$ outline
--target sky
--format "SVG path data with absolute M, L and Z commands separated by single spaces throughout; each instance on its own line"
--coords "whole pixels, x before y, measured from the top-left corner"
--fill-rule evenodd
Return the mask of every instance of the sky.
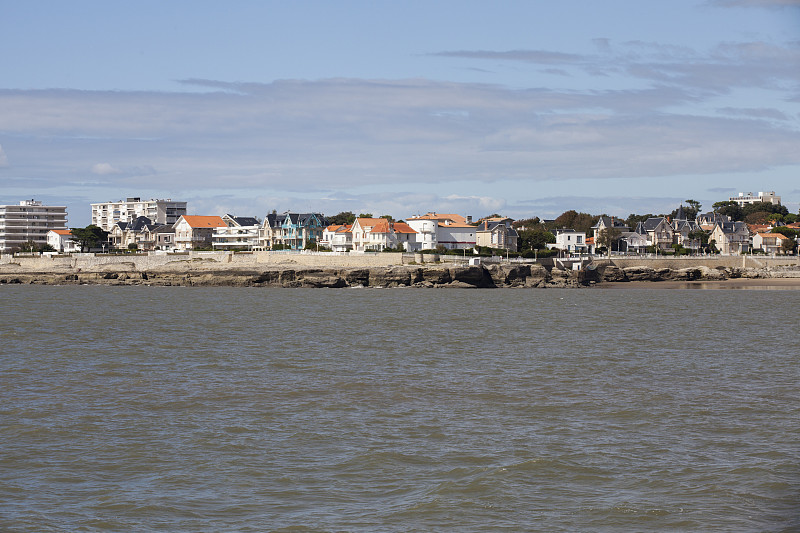
M 389 214 L 399 219 L 431 211 L 480 217 L 495 213 L 514 218 L 554 218 L 566 210 L 618 216 L 669 213 L 687 199 L 699 200 L 704 210 L 741 192 L 775 191 L 792 213 L 800 209 L 800 0 L 725 0 L 399 1 L 272 1 L 140 0 L 136 2 L 0 0 L 0 205 L 32 199 L 67 207 L 70 227 L 90 224 L 90 204 L 133 197 L 187 200 L 189 214 L 263 216 L 272 211 Z

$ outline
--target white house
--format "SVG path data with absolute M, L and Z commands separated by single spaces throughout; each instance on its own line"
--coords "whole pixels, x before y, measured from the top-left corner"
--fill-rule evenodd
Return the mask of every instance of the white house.
M 343 225 L 336 224 L 327 226 L 323 231 L 320 245 L 325 246 L 336 252 L 347 252 L 353 249 L 352 234 L 352 225 Z
M 258 246 L 259 242 L 259 232 L 261 228 L 261 222 L 255 217 L 237 217 L 227 214 L 221 217 L 226 226 L 224 227 L 213 227 L 212 246 L 215 250 L 250 250 Z
M 389 248 L 402 248 L 407 251 L 413 250 L 416 239 L 416 231 L 404 222 L 391 222 L 384 218 L 357 218 L 351 228 L 352 244 L 353 250 L 358 251 L 374 250 L 379 251 Z
M 747 225 L 743 222 L 717 222 L 711 230 L 709 237 L 709 243 L 713 240 L 720 253 L 727 255 L 739 254 L 748 252 L 750 247 L 750 233 Z
M 67 229 L 59 229 L 55 230 L 49 230 L 47 234 L 47 244 L 54 248 L 58 252 L 70 253 L 79 251 L 80 247 L 72 238 L 71 230 Z
M 174 224 L 175 232 L 175 247 L 180 250 L 188 250 L 199 247 L 209 246 L 212 244 L 214 229 L 219 228 L 227 227 L 221 217 L 216 216 L 182 215 L 178 221 Z
M 586 241 L 586 232 L 579 232 L 573 229 L 557 229 L 555 237 L 557 242 L 547 244 L 548 249 L 557 249 L 570 252 L 583 253 L 588 251 L 588 247 Z
M 761 250 L 769 254 L 782 253 L 784 248 L 782 248 L 784 241 L 790 240 L 789 238 L 779 233 L 759 233 L 753 236 L 752 243 L 754 250 Z
M 477 238 L 477 227 L 472 223 L 470 218 L 455 214 L 429 213 L 408 218 L 406 222 L 416 233 L 416 240 L 413 250 L 434 249 L 440 245 L 448 249 L 466 249 L 475 247 Z

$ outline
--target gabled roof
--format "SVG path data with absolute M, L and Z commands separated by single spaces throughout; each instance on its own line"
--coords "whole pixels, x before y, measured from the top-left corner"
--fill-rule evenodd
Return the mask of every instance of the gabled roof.
M 356 223 L 361 227 L 374 227 L 381 223 L 382 221 L 386 221 L 386 219 L 378 218 L 360 218 L 362 217 L 356 219 Z
M 323 227 L 328 225 L 327 219 L 320 213 L 298 213 L 286 212 L 281 214 L 273 213 L 268 214 L 264 221 L 264 226 L 268 226 L 273 228 L 277 228 L 290 225 L 296 225 L 302 227 L 308 226 L 310 222 L 315 220 Z
M 393 227 L 395 233 L 406 233 L 415 234 L 418 233 L 405 222 L 394 222 Z
M 790 238 L 783 235 L 784 234 L 776 233 L 759 233 L 758 235 L 762 238 L 775 238 L 781 240 L 785 239 L 789 239 Z
M 590 229 L 598 229 L 602 227 L 627 228 L 625 221 L 616 217 L 601 215 L 598 220 Z
M 476 232 L 491 232 L 497 230 L 499 226 L 503 226 L 512 235 L 516 234 L 516 230 L 513 230 L 510 224 L 506 225 L 505 222 L 512 220 L 507 218 L 495 218 L 493 219 L 484 219 L 476 228 Z
M 448 226 L 467 226 L 474 227 L 474 225 L 468 223 L 466 218 L 457 214 L 446 214 L 430 212 L 424 215 L 419 215 L 411 217 L 407 220 L 436 220 Z
M 228 220 L 234 223 L 235 225 L 240 227 L 245 226 L 255 226 L 261 224 L 256 217 L 238 217 L 228 214 L 222 216 L 223 220 Z
M 55 233 L 59 235 L 67 236 L 71 236 L 71 230 L 69 229 L 54 229 L 48 231 Z
M 663 223 L 672 228 L 668 221 L 665 217 L 651 217 L 641 223 L 643 228 L 646 232 L 650 232 L 654 231 Z M 637 233 L 638 231 L 638 225 L 637 227 Z
M 739 221 L 735 222 L 717 222 L 713 228 L 719 227 L 723 234 L 733 234 L 741 232 L 747 232 L 749 235 L 749 230 L 747 227 L 746 223 Z
M 151 220 L 147 217 L 143 216 L 139 216 L 133 221 L 124 229 L 128 231 L 140 232 L 144 230 L 149 228 L 152 224 Z
M 221 217 L 217 216 L 182 215 L 181 217 L 191 228 L 204 228 L 227 227 Z

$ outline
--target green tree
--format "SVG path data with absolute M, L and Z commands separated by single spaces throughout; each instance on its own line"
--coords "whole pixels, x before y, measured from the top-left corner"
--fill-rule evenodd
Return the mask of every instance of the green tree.
M 625 222 L 628 227 L 631 228 L 631 231 L 635 230 L 639 222 L 643 222 L 650 218 L 654 216 L 653 214 L 645 214 L 643 215 L 631 214 L 626 218 Z
M 95 225 L 90 225 L 84 228 L 72 228 L 71 231 L 72 236 L 71 240 L 78 244 L 83 252 L 87 249 L 90 250 L 101 245 L 103 243 L 107 242 L 108 233 Z
M 708 248 L 709 232 L 706 231 L 700 228 L 699 228 L 689 232 L 688 237 L 693 241 L 698 241 L 700 250 L 704 250 Z
M 133 251 L 137 251 L 138 249 L 138 244 L 136 243 L 129 243 L 127 247 L 128 250 Z
M 568 210 L 555 219 L 553 222 L 547 225 L 547 230 L 552 230 L 564 228 L 568 228 L 573 229 L 579 232 L 584 232 L 589 233 L 590 229 L 597 221 L 599 217 L 587 213 L 577 212 L 574 210 Z
M 793 238 L 784 239 L 781 245 L 781 249 L 784 254 L 789 254 L 794 253 L 797 248 L 797 241 Z
M 688 206 L 685 210 L 688 219 L 692 220 L 696 219 L 697 215 L 700 213 L 702 206 L 698 201 L 691 199 L 684 200 Z
M 349 211 L 341 212 L 329 218 L 330 225 L 345 225 L 352 224 L 355 220 L 356 217 L 355 214 Z
M 390 222 L 394 222 L 394 218 L 390 215 L 383 214 L 385 215 L 380 215 L 379 219 L 380 218 L 388 220 Z
M 728 216 L 735 221 L 742 221 L 744 217 L 744 213 L 741 207 L 735 201 L 721 201 L 713 204 L 714 211 L 720 214 Z
M 622 233 L 619 227 L 608 227 L 599 232 L 599 233 L 596 237 L 595 244 L 600 248 L 606 248 L 609 257 L 614 246 L 618 241 Z
M 358 216 L 358 218 L 373 218 L 373 214 L 371 213 L 360 213 Z
M 521 250 L 538 250 L 545 249 L 547 244 L 556 242 L 555 236 L 550 232 L 541 227 L 522 230 L 518 232 L 518 248 Z
M 798 230 L 784 226 L 777 226 L 770 231 L 773 233 L 779 233 L 785 236 L 793 239 L 797 237 L 799 233 Z

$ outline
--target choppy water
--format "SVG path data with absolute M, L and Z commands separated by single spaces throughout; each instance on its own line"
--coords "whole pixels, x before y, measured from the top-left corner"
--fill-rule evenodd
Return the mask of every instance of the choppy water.
M 594 290 L 335 290 L 139 287 L 0 287 L 0 531 L 796 531 L 800 529 L 800 355 L 796 320 L 800 291 Z

